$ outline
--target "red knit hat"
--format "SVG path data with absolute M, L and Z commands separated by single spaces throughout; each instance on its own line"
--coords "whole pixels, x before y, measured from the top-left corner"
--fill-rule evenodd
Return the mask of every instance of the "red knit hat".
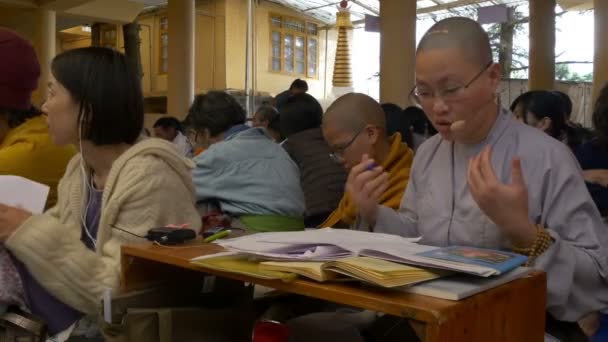
M 40 76 L 40 66 L 34 48 L 30 43 L 14 32 L 4 28 L 0 28 L 0 108 L 10 109 L 25 110 L 29 109 L 31 105 L 31 93 L 37 88 L 38 80 Z

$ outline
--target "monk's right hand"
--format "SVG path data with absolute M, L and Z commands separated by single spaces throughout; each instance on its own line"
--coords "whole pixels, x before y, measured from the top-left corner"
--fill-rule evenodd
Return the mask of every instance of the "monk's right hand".
M 349 195 L 354 202 L 362 219 L 364 219 L 370 226 L 374 226 L 376 222 L 376 217 L 381 196 L 387 189 L 389 185 L 389 178 L 388 173 L 384 172 L 383 168 L 377 165 L 374 160 L 370 159 L 367 155 L 363 155 L 361 163 L 352 168 L 347 179 L 346 189 Z

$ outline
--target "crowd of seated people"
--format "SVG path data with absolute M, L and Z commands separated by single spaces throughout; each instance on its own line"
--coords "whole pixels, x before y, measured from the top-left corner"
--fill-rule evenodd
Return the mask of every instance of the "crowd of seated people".
M 529 266 L 547 272 L 547 332 L 563 341 L 578 341 L 594 334 L 605 334 L 606 316 L 600 314 L 608 308 L 608 239 L 603 219 L 608 213 L 608 86 L 602 90 L 593 115 L 594 133 L 571 121 L 572 103 L 567 95 L 553 90 L 525 92 L 512 103 L 510 111 L 495 100 L 501 78 L 500 65 L 493 63 L 488 36 L 476 21 L 457 17 L 439 21 L 425 33 L 416 50 L 416 83 L 410 97 L 415 105 L 404 110 L 392 103 L 381 104 L 367 95 L 351 92 L 336 99 L 325 111 L 308 90 L 306 82 L 298 79 L 271 104 L 258 108 L 249 127 L 245 109 L 227 92 L 212 91 L 196 96 L 183 123 L 169 116 L 154 123 L 154 139 L 144 136 L 143 97 L 139 80 L 122 53 L 102 47 L 79 48 L 59 54 L 51 62 L 48 95 L 40 111 L 29 100 L 41 71 L 32 46 L 15 33 L 0 28 L 0 42 L 7 41 L 7 62 L 0 66 L 0 174 L 19 175 L 52 187 L 46 213 L 38 214 L 0 204 L 0 310 L 18 304 L 45 320 L 51 335 L 67 336 L 83 317 L 97 314 L 103 289 L 119 289 L 120 246 L 141 243 L 149 228 L 182 223 L 198 232 L 221 225 L 260 233 L 332 227 L 421 238 L 421 243 L 437 246 L 462 245 L 511 250 L 529 256 Z M 341 336 L 329 333 L 325 318 L 311 314 L 291 325 L 300 340 L 340 340 Z M 366 327 L 375 326 L 376 315 L 368 315 L 366 324 L 346 325 L 345 333 L 363 341 Z M 583 331 L 577 322 L 590 317 L 605 323 Z M 345 314 L 333 316 L 336 324 L 352 319 Z M 18 71 L 17 78 L 1 72 L 3 67 Z M 394 317 L 385 316 L 390 325 Z
M 589 140 L 591 134 L 589 130 L 571 122 L 569 118 L 572 108 L 572 104 L 569 98 L 565 98 L 566 95 L 560 92 L 543 90 L 525 92 L 515 99 L 511 105 L 511 109 L 518 120 L 537 128 L 554 138 L 561 141 L 574 151 L 579 146 Z

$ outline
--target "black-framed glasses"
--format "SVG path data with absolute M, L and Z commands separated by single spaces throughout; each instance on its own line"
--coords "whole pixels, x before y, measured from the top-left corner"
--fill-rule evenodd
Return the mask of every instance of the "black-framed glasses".
M 415 85 L 410 92 L 409 95 L 410 100 L 415 104 L 419 106 L 424 106 L 432 103 L 437 97 L 441 98 L 445 102 L 457 100 L 462 97 L 466 89 L 467 89 L 494 63 L 491 60 L 487 65 L 468 82 L 465 85 L 441 89 L 437 91 L 428 90 L 421 90 Z
M 333 154 L 332 152 L 329 156 L 333 161 L 337 163 L 341 163 L 343 160 L 344 153 L 354 142 L 357 138 L 363 131 L 366 128 L 364 127 L 357 132 L 349 142 L 339 147 L 335 148 Z

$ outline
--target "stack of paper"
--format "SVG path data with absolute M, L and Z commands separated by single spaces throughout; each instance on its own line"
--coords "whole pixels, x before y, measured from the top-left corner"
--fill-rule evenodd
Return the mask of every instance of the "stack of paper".
M 487 277 L 503 273 L 525 263 L 527 257 L 508 252 L 470 247 L 455 246 L 444 248 L 422 245 L 415 242 L 419 239 L 410 239 L 392 235 L 326 228 L 312 231 L 267 233 L 249 235 L 222 241 L 219 244 L 232 251 L 274 260 L 309 261 L 327 261 L 356 256 L 365 256 L 418 266 L 462 272 Z
M 297 274 L 321 282 L 336 280 L 342 277 L 341 275 L 335 272 L 330 272 L 325 269 L 326 262 L 312 261 L 267 261 L 259 263 L 259 269 L 265 271 L 285 272 Z
M 350 257 L 328 262 L 303 262 L 273 261 L 261 262 L 259 268 L 266 271 L 292 272 L 319 281 L 323 281 L 339 279 L 341 275 L 384 287 L 393 287 L 409 285 L 437 278 L 446 274 L 446 272 L 433 271 L 391 262 L 379 259 L 364 257 Z

